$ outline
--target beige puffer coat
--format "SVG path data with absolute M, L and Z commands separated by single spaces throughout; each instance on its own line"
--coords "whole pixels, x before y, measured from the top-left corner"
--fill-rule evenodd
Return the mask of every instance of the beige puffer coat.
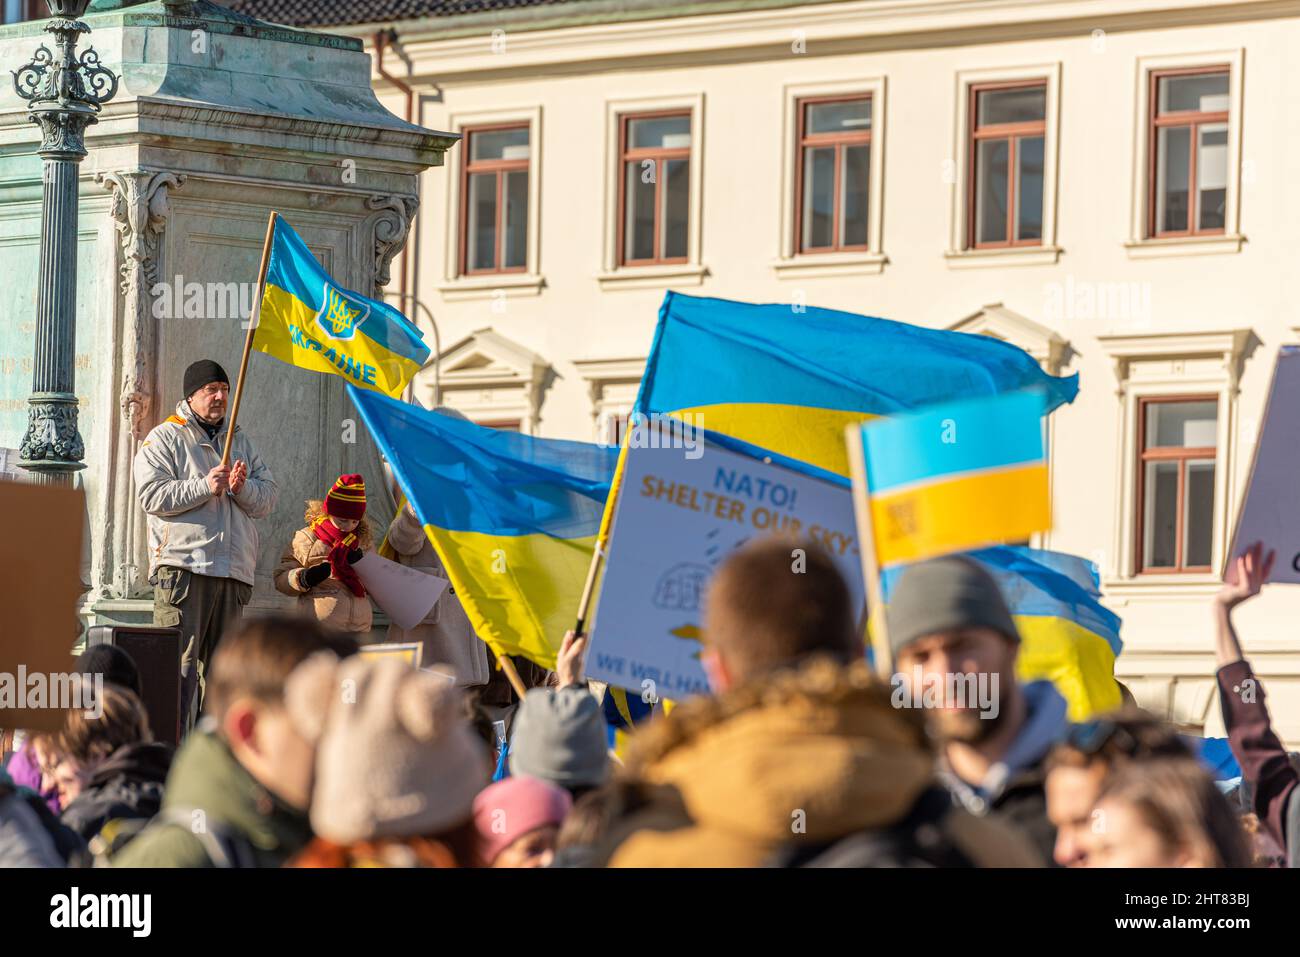
M 626 778 L 663 793 L 654 804 L 612 825 L 611 838 L 617 845 L 609 864 L 616 867 L 754 867 L 766 865 L 781 847 L 823 845 L 867 829 L 887 827 L 902 820 L 921 794 L 936 783 L 934 757 L 917 715 L 893 708 L 888 690 L 862 661 L 846 668 L 816 658 L 798 667 L 766 677 L 718 696 L 699 696 L 685 701 L 664 719 L 649 722 L 636 734 L 623 772 Z M 1025 839 L 997 820 L 976 818 L 954 807 L 940 825 L 948 840 L 979 866 L 1013 867 L 1041 865 Z
M 299 598 L 299 609 L 328 627 L 347 632 L 370 632 L 373 614 L 370 598 L 357 596 L 332 575 L 315 587 L 308 589 L 302 584 L 302 573 L 308 568 L 328 561 L 330 547 L 315 535 L 310 524 L 324 514 L 322 501 L 309 501 L 305 514 L 307 526 L 297 531 L 282 555 L 274 576 L 274 585 L 279 592 Z M 368 522 L 364 517 L 355 530 L 360 548 L 367 551 L 373 550 L 373 539 Z

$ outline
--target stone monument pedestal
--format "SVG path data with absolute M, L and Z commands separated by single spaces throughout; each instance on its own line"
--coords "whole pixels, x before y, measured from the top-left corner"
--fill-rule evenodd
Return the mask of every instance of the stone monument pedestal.
M 78 476 L 87 493 L 88 550 L 83 576 L 90 586 L 80 610 L 86 623 L 147 622 L 152 617 L 144 515 L 136 500 L 130 468 L 141 438 L 175 409 L 185 366 L 199 358 L 215 359 L 236 376 L 268 215 L 275 209 L 297 230 L 340 284 L 371 295 L 382 291 L 418 206 L 418 174 L 442 161 L 456 137 L 408 124 L 384 109 L 370 89 L 371 60 L 356 40 L 265 24 L 203 0 L 183 7 L 156 2 L 128 7 L 109 0 L 93 6 L 85 19 L 93 31 L 86 40 L 121 78 L 121 89 L 86 135 L 88 158 L 81 164 L 75 384 L 87 467 Z M 361 472 L 369 481 L 369 517 L 380 537 L 393 513 L 378 454 L 345 395 L 343 379 L 300 370 L 254 352 L 238 424 L 253 438 L 281 487 L 280 505 L 260 526 L 260 560 L 250 615 L 282 607 L 292 601 L 274 591 L 270 576 L 293 532 L 303 524 L 304 500 L 321 497 L 340 472 Z M 6 82 L 0 95 L 0 447 L 16 448 L 25 430 L 32 377 L 42 182 L 38 129 L 28 122 L 24 104 Z M 38 21 L 0 28 L 0 63 L 12 68 L 29 60 L 47 37 Z M 40 543 L 16 543 L 38 559 Z

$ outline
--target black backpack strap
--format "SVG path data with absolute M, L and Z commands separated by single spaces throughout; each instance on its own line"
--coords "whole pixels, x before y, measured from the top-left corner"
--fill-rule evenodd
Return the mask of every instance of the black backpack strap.
M 890 826 L 859 831 L 832 842 L 814 845 L 788 843 L 777 855 L 773 865 L 783 867 L 974 867 L 974 862 L 955 845 L 944 829 L 944 820 L 953 809 L 951 796 L 943 787 L 933 786 L 922 793 L 904 818 Z
M 196 831 L 192 826 L 194 808 L 170 806 L 161 811 L 150 823 L 167 824 L 184 828 L 199 841 L 213 866 L 217 868 L 255 868 L 257 864 L 252 847 L 242 836 L 219 822 L 205 821 L 205 828 Z

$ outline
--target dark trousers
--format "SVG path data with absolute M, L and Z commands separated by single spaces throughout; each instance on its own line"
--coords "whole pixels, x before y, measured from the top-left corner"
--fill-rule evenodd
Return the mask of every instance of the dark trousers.
M 240 581 L 197 574 L 181 568 L 162 566 L 157 570 L 154 600 L 154 625 L 180 628 L 182 636 L 181 687 L 181 713 L 185 732 L 194 726 L 202 709 L 206 674 L 212 656 L 222 635 L 241 620 L 243 608 L 251 597 L 252 587 Z

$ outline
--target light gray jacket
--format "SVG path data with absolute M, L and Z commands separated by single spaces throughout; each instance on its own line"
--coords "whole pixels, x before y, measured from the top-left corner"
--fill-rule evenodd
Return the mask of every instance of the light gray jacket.
M 236 426 L 230 463 L 242 459 L 248 465 L 248 478 L 238 495 L 213 496 L 205 479 L 208 472 L 219 464 L 228 426 L 224 424 L 212 440 L 198 423 L 189 421 L 190 411 L 183 400 L 174 413 L 151 431 L 142 444 L 132 466 L 140 506 L 147 512 L 151 579 L 160 565 L 178 567 L 205 576 L 234 579 L 253 586 L 259 552 L 259 539 L 254 520 L 265 518 L 271 513 L 279 496 L 278 486 L 246 433 Z

